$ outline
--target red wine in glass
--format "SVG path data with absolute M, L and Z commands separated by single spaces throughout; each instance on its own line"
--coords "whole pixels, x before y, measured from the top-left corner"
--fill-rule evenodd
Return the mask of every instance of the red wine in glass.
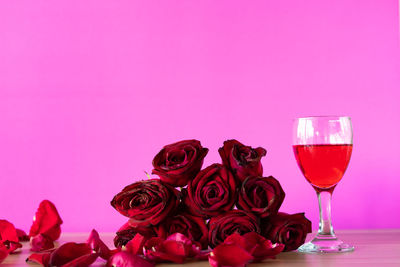
M 303 174 L 309 183 L 321 190 L 332 188 L 341 180 L 348 165 L 352 151 L 352 144 L 318 144 L 316 145 L 297 145 L 293 146 L 294 151 L 297 162 Z
M 347 168 L 351 156 L 353 145 L 353 139 L 352 126 L 350 117 L 332 116 L 318 116 L 310 117 L 298 118 L 294 120 L 293 149 L 298 164 L 305 178 L 315 189 L 318 197 L 319 207 L 319 215 L 320 219 L 318 233 L 315 238 L 301 246 L 297 251 L 310 253 L 321 252 L 347 252 L 355 250 L 353 246 L 345 243 L 337 238 L 332 227 L 331 216 L 331 196 L 336 186 L 342 178 Z

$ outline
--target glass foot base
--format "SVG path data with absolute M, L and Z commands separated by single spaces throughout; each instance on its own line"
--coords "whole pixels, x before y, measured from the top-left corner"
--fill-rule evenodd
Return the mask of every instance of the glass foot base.
M 334 253 L 349 252 L 354 251 L 354 246 L 347 244 L 340 240 L 335 237 L 325 237 L 317 236 L 311 241 L 302 245 L 298 249 L 299 252 L 308 253 Z

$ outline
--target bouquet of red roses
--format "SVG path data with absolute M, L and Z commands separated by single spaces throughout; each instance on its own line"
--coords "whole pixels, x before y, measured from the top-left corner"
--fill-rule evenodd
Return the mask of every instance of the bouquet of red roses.
M 266 155 L 266 149 L 259 147 L 254 149 L 235 140 L 225 141 L 219 152 L 223 164 L 216 163 L 202 169 L 204 159 L 208 152 L 198 140 L 185 140 L 165 146 L 153 159 L 153 173 L 160 178 L 139 181 L 127 186 L 111 200 L 111 204 L 118 212 L 129 218 L 128 222 L 119 229 L 114 240 L 116 247 L 123 248 L 132 254 L 140 254 L 154 262 L 170 261 L 180 263 L 184 262 L 187 258 L 208 258 L 211 266 L 243 266 L 251 261 L 259 261 L 273 257 L 282 251 L 294 250 L 304 243 L 307 233 L 311 232 L 311 222 L 301 213 L 289 215 L 278 211 L 286 195 L 278 180 L 271 176 L 263 177 L 261 158 Z

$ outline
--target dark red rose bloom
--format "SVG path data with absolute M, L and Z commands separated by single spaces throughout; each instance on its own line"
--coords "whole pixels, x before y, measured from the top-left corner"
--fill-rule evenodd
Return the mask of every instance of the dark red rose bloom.
M 282 204 L 285 197 L 285 194 L 278 180 L 271 176 L 267 177 L 250 177 L 245 180 L 244 181 L 239 192 L 239 196 L 237 204 L 237 208 L 251 212 L 262 218 L 264 218 L 272 214 L 276 214 Z
M 309 234 L 312 230 L 311 227 L 311 223 L 304 215 L 304 213 L 299 213 L 290 215 L 285 213 L 280 212 L 277 214 L 269 217 L 261 223 L 262 235 L 268 239 L 275 243 L 280 243 L 285 245 L 284 251 L 289 251 L 294 250 L 304 243 L 308 232 Z
M 208 149 L 202 147 L 200 141 L 194 140 L 186 140 L 167 145 L 157 154 L 153 160 L 153 169 L 152 173 L 159 175 L 162 181 L 176 187 L 182 187 L 195 177 L 202 167 L 204 157 L 208 154 Z
M 119 248 L 126 245 L 131 240 L 138 234 L 139 234 L 147 239 L 157 236 L 157 234 L 155 231 L 155 227 L 151 226 L 147 227 L 139 227 L 141 226 L 135 227 L 130 225 L 129 221 L 126 223 L 118 230 L 114 239 L 114 243 L 115 247 Z
M 31 238 L 30 242 L 31 246 L 31 251 L 38 252 L 45 251 L 43 250 L 48 250 L 54 248 L 54 244 L 52 239 L 51 239 L 47 236 L 43 234 L 39 234 Z
M 149 259 L 153 261 L 160 262 L 169 262 L 182 263 L 189 257 L 196 257 L 200 252 L 200 244 L 191 240 L 185 236 L 179 233 L 175 233 L 165 239 L 160 237 L 155 237 L 148 240 L 144 246 L 144 255 Z
M 61 232 L 61 228 L 60 226 L 63 222 L 54 204 L 48 200 L 43 200 L 39 205 L 39 207 L 34 217 L 33 223 L 30 229 L 29 234 L 30 237 L 33 237 L 39 234 L 44 234 L 52 240 L 55 241 L 60 237 Z
M 255 232 L 260 233 L 260 229 L 258 219 L 254 214 L 240 210 L 232 210 L 214 217 L 212 217 L 208 223 L 209 227 L 209 245 L 213 248 L 222 243 L 223 243 L 226 238 L 232 234 L 237 233 L 242 235 L 249 232 Z
M 194 215 L 206 218 L 217 215 L 225 211 L 231 210 L 235 203 L 237 194 L 236 189 L 236 181 L 231 173 L 227 168 L 220 164 L 214 164 L 199 172 L 195 179 L 189 182 L 187 190 L 181 190 L 183 197 L 184 203 L 188 209 L 188 211 Z
M 180 233 L 186 236 L 192 240 L 200 243 L 203 249 L 206 249 L 208 246 L 208 229 L 204 219 L 200 217 L 195 216 L 185 213 L 181 213 L 171 217 L 167 218 L 166 221 L 160 224 L 157 229 L 157 235 L 160 237 L 166 237 L 171 235 L 175 233 Z
M 228 140 L 224 142 L 224 145 L 218 151 L 222 159 L 223 164 L 229 169 L 230 169 L 235 176 L 239 181 L 244 181 L 247 177 L 252 176 L 262 176 L 263 172 L 263 168 L 261 162 L 261 158 L 266 155 L 266 151 L 264 148 L 260 147 L 254 149 L 250 146 L 246 146 L 236 140 Z
M 139 181 L 127 186 L 112 199 L 111 204 L 121 214 L 130 218 L 130 224 L 133 226 L 143 226 L 156 225 L 172 214 L 179 203 L 178 194 L 180 192 L 171 186 L 164 184 L 159 179 L 148 179 L 150 180 Z
M 106 266 L 109 267 L 153 267 L 156 265 L 155 264 L 148 261 L 137 255 L 132 254 L 128 252 L 122 251 L 113 255 L 107 262 Z

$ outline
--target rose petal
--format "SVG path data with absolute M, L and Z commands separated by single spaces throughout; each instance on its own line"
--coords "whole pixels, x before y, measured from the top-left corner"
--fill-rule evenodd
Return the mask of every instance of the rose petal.
M 87 254 L 79 257 L 67 263 L 62 265 L 62 267 L 86 267 L 90 265 L 94 262 L 95 262 L 98 256 L 97 253 L 93 253 L 91 254 Z
M 235 232 L 224 240 L 224 244 L 233 244 L 237 245 L 241 247 L 247 251 L 251 254 L 257 244 L 248 242 L 244 236 L 242 236 L 239 234 Z
M 254 261 L 261 261 L 268 258 L 275 258 L 276 255 L 283 251 L 283 250 L 285 246 L 282 244 L 277 244 L 279 243 L 274 244 L 269 240 L 258 234 L 254 232 L 250 232 L 243 235 L 250 247 L 252 246 L 253 248 L 251 253 L 254 258 Z
M 212 267 L 222 267 L 226 266 L 235 267 L 244 267 L 249 261 L 254 258 L 246 250 L 239 246 L 234 244 L 220 244 L 210 253 L 209 258 L 209 262 Z
M 111 256 L 111 254 L 110 250 L 106 245 L 100 238 L 99 234 L 98 233 L 95 229 L 93 229 L 87 241 L 86 242 L 90 247 L 93 250 L 98 253 L 98 255 L 102 258 L 106 260 Z
M 143 247 L 146 242 L 149 239 L 138 233 L 134 236 L 134 238 L 129 241 L 125 246 L 126 250 L 127 251 L 135 255 L 139 255 L 137 254 L 143 255 Z
M 17 228 L 16 231 L 19 241 L 22 242 L 29 241 L 30 239 L 28 235 L 27 235 L 25 231 L 22 230 Z
M 18 249 L 22 247 L 22 244 L 18 242 L 11 241 L 5 240 L 7 241 L 3 241 L 3 243 L 8 250 L 9 253 L 13 253 L 14 252 Z
M 52 239 L 51 239 L 47 236 L 43 234 L 39 234 L 31 238 L 30 242 L 31 246 L 31 251 L 38 252 L 50 249 L 54 247 L 54 244 Z
M 0 264 L 9 254 L 7 248 L 1 243 L 0 244 Z
M 162 238 L 151 238 L 145 243 L 144 248 L 144 254 L 148 259 L 159 262 L 169 261 L 177 263 L 183 263 L 188 253 L 185 249 L 185 245 L 183 243 L 172 240 L 165 240 Z
M 34 218 L 33 223 L 31 227 L 29 233 L 30 238 L 39 234 L 45 234 L 54 241 L 58 239 L 61 233 L 60 225 L 63 223 L 54 204 L 48 200 L 43 200 L 40 204 Z
M 154 263 L 152 263 L 148 261 L 137 255 L 134 255 L 128 252 L 122 251 L 111 256 L 107 262 L 107 267 L 155 267 Z
M 97 253 L 93 252 L 91 248 L 88 244 L 84 243 L 76 243 L 70 242 L 62 245 L 51 253 L 50 260 L 50 265 L 60 266 L 66 264 L 68 264 L 72 262 L 76 262 L 77 264 L 87 264 L 86 266 L 90 265 L 91 263 L 95 261 L 98 255 Z M 79 266 L 85 266 L 81 265 Z
M 34 253 L 29 256 L 26 260 L 26 262 L 32 262 L 40 264 L 45 267 L 49 266 L 51 252 L 48 252 L 44 253 Z
M 4 241 L 3 242 L 8 240 L 9 241 L 18 243 L 19 241 L 16 229 L 15 229 L 14 225 L 6 220 L 0 220 L 0 241 Z

